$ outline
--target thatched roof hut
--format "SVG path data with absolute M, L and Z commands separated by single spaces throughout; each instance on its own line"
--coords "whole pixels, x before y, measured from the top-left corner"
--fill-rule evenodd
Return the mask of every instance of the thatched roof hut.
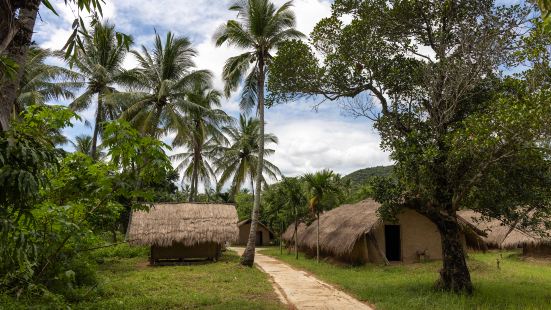
M 529 254 L 529 252 L 544 252 L 551 256 L 551 239 L 542 237 L 519 228 L 508 225 L 497 219 L 484 217 L 481 213 L 471 210 L 463 210 L 458 212 L 459 217 L 460 216 L 477 228 L 485 232 L 485 236 L 481 237 L 483 241 L 489 248 L 510 249 L 522 247 L 525 254 Z M 474 248 L 477 248 L 475 244 Z
M 325 252 L 333 253 L 334 255 L 341 256 L 350 253 L 357 241 L 370 231 L 379 220 L 379 218 L 376 212 L 380 205 L 373 200 L 368 199 L 358 203 L 343 205 L 320 215 L 320 249 Z M 315 220 L 304 232 L 300 238 L 299 243 L 300 246 L 315 249 L 317 242 L 317 223 Z
M 274 235 L 270 228 L 266 226 L 266 225 L 259 221 L 257 227 L 256 237 L 255 241 L 257 246 L 264 246 L 269 245 L 273 243 Z M 248 240 L 252 219 L 245 219 L 237 224 L 239 231 L 239 235 L 237 241 L 237 245 L 246 245 Z
M 293 224 L 290 224 L 282 235 L 282 240 L 288 243 L 294 243 L 295 227 L 295 223 L 291 223 Z M 297 231 L 297 236 L 301 236 L 305 231 L 307 227 L 307 225 L 306 224 L 302 222 L 298 224 Z
M 441 244 L 441 236 L 436 226 L 426 217 L 412 210 L 407 209 L 397 215 L 397 222 L 386 222 L 380 218 L 377 211 L 381 205 L 370 198 L 359 203 L 343 205 L 320 215 L 320 250 L 323 255 L 333 257 L 339 260 L 354 263 L 400 261 L 408 263 L 431 259 L 442 259 Z M 311 253 L 316 251 L 317 229 L 317 224 L 315 220 L 299 237 L 298 246 L 304 250 Z
M 136 211 L 132 212 L 127 233 L 127 240 L 132 245 L 147 245 L 152 247 L 152 256 L 159 258 L 179 258 L 202 257 L 207 254 L 210 259 L 218 255 L 212 251 L 218 249 L 223 243 L 235 241 L 238 233 L 237 224 L 238 220 L 236 210 L 233 205 L 221 204 L 177 203 L 160 203 L 153 206 L 147 211 Z

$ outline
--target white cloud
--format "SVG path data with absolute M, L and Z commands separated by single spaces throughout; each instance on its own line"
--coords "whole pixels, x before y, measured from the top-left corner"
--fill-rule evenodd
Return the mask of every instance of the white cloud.
M 346 174 L 361 168 L 373 166 L 391 164 L 387 154 L 379 148 L 380 138 L 372 129 L 368 122 L 362 123 L 352 122 L 348 119 L 340 118 L 319 118 L 319 114 L 310 111 L 310 115 L 305 114 L 301 120 L 286 121 L 282 115 L 277 115 L 273 122 L 268 116 L 267 132 L 275 133 L 279 139 L 279 144 L 275 147 L 276 153 L 270 160 L 279 167 L 284 175 L 294 176 L 323 169 L 331 169 L 342 174 Z

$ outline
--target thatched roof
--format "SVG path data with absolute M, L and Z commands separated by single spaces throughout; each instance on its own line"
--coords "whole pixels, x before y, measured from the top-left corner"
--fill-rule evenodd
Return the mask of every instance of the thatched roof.
M 506 248 L 515 248 L 522 245 L 533 244 L 537 244 L 548 241 L 538 236 L 533 235 L 518 228 L 512 228 L 508 225 L 497 219 L 488 219 L 483 217 L 482 214 L 472 210 L 463 210 L 458 212 L 458 215 L 487 234 L 481 238 L 489 247 Z
M 320 215 L 320 250 L 338 255 L 344 255 L 351 252 L 357 240 L 369 232 L 376 223 L 380 221 L 376 211 L 381 205 L 370 198 L 355 204 L 346 204 L 324 213 Z M 314 249 L 316 248 L 317 230 L 317 224 L 315 220 L 310 226 L 308 226 L 302 236 L 299 233 L 299 246 Z
M 289 225 L 285 232 L 282 235 L 282 240 L 287 241 L 294 241 L 295 225 L 295 223 L 291 223 L 293 224 Z M 301 237 L 304 233 L 307 227 L 308 226 L 304 223 L 299 223 L 298 226 L 297 231 L 297 235 Z
M 179 203 L 169 204 L 160 203 L 162 204 L 156 204 L 147 211 L 136 211 L 132 212 L 127 235 L 127 239 L 131 245 L 147 245 L 170 246 L 174 242 L 182 243 L 187 246 L 191 246 L 199 243 L 210 242 L 221 243 L 235 241 L 238 234 L 237 224 L 238 220 L 236 209 L 233 205 L 218 204 Z

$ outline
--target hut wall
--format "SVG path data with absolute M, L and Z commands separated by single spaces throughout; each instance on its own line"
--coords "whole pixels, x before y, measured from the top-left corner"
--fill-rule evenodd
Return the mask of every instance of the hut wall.
M 162 246 L 151 246 L 151 258 L 156 260 L 161 259 L 181 259 L 204 258 L 217 258 L 220 252 L 221 246 L 216 243 L 211 242 L 207 243 L 203 243 L 192 246 L 186 246 L 180 243 L 175 243 L 171 246 L 164 247 Z
M 250 229 L 251 224 L 250 223 L 246 223 L 240 226 L 239 227 L 239 232 L 238 245 L 246 245 L 248 240 Z M 270 237 L 270 233 L 265 227 L 261 225 L 257 225 L 257 233 L 262 231 L 262 245 L 269 245 L 271 241 Z
M 368 262 L 369 260 L 369 253 L 367 239 L 365 234 L 364 236 L 358 239 L 353 248 L 353 249 L 346 259 L 349 263 L 356 264 L 364 264 Z
M 412 210 L 406 210 L 397 216 L 398 223 L 385 223 L 388 224 L 400 224 L 401 255 L 402 262 L 407 263 L 413 263 L 419 261 L 418 253 L 423 252 L 427 254 L 426 258 L 432 260 L 442 259 L 441 244 L 441 236 L 436 226 L 430 220 L 418 213 Z M 384 224 L 378 224 L 373 229 L 372 233 L 376 240 L 381 251 L 385 254 L 385 237 Z M 376 263 L 382 263 L 383 259 L 375 247 L 372 241 L 368 240 L 369 261 Z
M 524 256 L 537 257 L 547 257 L 551 258 L 551 242 L 548 243 L 530 244 L 523 245 L 523 254 Z

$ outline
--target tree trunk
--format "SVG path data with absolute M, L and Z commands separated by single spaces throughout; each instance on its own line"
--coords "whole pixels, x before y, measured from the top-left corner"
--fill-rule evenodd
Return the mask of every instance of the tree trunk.
M 320 251 L 319 246 L 319 227 L 320 229 L 319 220 L 319 211 L 317 211 L 317 232 L 316 249 L 316 259 L 318 264 L 319 262 Z
M 259 129 L 259 142 L 258 163 L 256 169 L 256 188 L 254 196 L 253 214 L 249 236 L 246 248 L 241 258 L 241 264 L 247 266 L 252 266 L 254 263 L 256 233 L 260 208 L 260 199 L 261 193 L 262 175 L 264 163 L 263 161 L 264 151 L 264 128 L 265 124 L 264 119 L 264 73 L 264 51 L 261 51 L 258 61 L 258 115 L 260 124 Z
M 251 192 L 254 200 L 255 193 L 254 184 L 254 178 L 252 173 L 251 172 L 250 178 L 251 188 Z
M 0 73 L 0 78 L 5 80 L 0 86 L 0 127 L 3 132 L 10 128 L 11 117 L 16 103 L 17 95 L 25 69 L 25 65 L 27 58 L 27 53 L 32 40 L 33 32 L 37 15 L 41 1 L 39 0 L 24 1 L 15 25 L 19 29 L 9 44 L 6 50 L 3 54 L 15 62 L 18 66 L 17 74 L 12 80 Z M 2 41 L 7 38 L 0 38 Z
M 91 154 L 93 159 L 96 160 L 98 159 L 97 147 L 97 143 L 99 132 L 100 125 L 101 121 L 102 118 L 101 118 L 103 106 L 102 93 L 98 93 L 98 98 L 94 128 L 92 140 L 92 145 Z
M 297 233 L 298 235 L 298 229 L 297 224 L 298 226 L 298 220 L 295 211 L 295 219 L 294 236 L 295 241 L 294 244 L 295 253 L 295 257 L 298 261 L 298 238 Z
M 279 240 L 280 250 L 280 254 L 281 256 L 283 252 L 282 243 L 282 239 L 283 227 L 283 223 L 281 223 L 280 227 Z
M 455 216 L 445 216 L 440 215 L 441 218 L 434 221 L 439 229 L 441 235 L 443 262 L 443 267 L 440 271 L 440 278 L 437 284 L 437 288 L 447 291 L 452 291 L 458 293 L 465 292 L 463 293 L 471 294 L 473 290 L 470 274 L 466 261 L 466 257 L 461 238 L 461 229 Z
M 200 150 L 199 152 L 198 147 L 197 144 L 194 148 L 193 162 L 192 181 L 191 191 L 189 199 L 190 202 L 195 202 L 197 194 L 198 188 L 197 190 L 198 184 L 198 165 L 200 158 Z

